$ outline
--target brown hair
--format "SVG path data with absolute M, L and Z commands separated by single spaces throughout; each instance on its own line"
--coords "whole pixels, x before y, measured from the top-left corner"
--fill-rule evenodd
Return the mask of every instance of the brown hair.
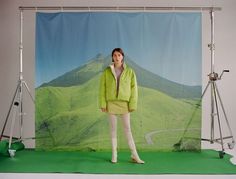
M 118 52 L 122 54 L 123 58 L 124 56 L 124 53 L 122 49 L 120 48 L 115 48 L 114 50 L 113 48 L 112 55 L 112 62 L 114 62 L 113 57 L 114 52 Z M 125 59 L 123 59 L 123 60 L 124 60 Z

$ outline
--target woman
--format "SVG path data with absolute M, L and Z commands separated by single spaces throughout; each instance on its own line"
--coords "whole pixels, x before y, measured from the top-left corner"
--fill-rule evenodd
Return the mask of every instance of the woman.
M 110 131 L 112 147 L 112 156 L 111 163 L 117 163 L 117 115 L 121 115 L 124 130 L 128 143 L 129 147 L 131 151 L 131 157 L 132 161 L 136 163 L 142 164 L 145 162 L 139 158 L 133 138 L 130 125 L 130 113 L 137 109 L 137 102 L 138 92 L 136 78 L 134 71 L 130 68 L 124 63 L 124 51 L 120 48 L 115 48 L 112 52 L 112 64 L 105 69 L 102 75 L 100 83 L 100 100 L 99 104 L 102 112 L 108 113 L 110 126 Z

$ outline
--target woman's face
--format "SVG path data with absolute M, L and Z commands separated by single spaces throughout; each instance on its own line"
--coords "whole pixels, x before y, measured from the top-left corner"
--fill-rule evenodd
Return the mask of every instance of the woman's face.
M 122 63 L 123 61 L 123 56 L 120 52 L 116 51 L 113 53 L 112 59 L 113 58 L 114 63 L 118 65 Z

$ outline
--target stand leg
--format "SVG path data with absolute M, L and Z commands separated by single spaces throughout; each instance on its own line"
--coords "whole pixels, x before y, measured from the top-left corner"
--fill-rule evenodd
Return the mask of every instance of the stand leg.
M 7 116 L 5 120 L 3 128 L 1 133 L 0 140 L 1 142 L 5 129 L 6 125 L 8 121 L 9 117 L 11 111 L 15 100 L 18 92 L 19 91 L 20 83 L 20 81 L 17 85 L 16 89 L 14 93 L 10 107 L 8 111 Z
M 213 143 L 213 135 L 214 135 L 212 131 L 213 131 L 212 124 L 213 124 L 212 119 L 212 113 L 211 115 L 211 139 L 206 139 L 202 138 L 201 140 L 207 141 L 211 143 Z M 206 92 L 210 85 L 211 85 L 211 91 L 212 89 L 212 82 L 213 81 L 209 80 L 203 92 L 201 98 L 201 102 L 204 96 L 205 96 Z
M 230 133 L 230 135 L 231 136 L 223 137 L 223 139 L 230 139 L 231 137 L 232 141 L 231 144 L 229 141 L 228 145 L 229 149 L 233 149 L 235 145 L 235 142 L 231 128 L 227 117 L 223 103 L 218 89 L 217 85 L 215 85 L 216 93 L 218 96 L 221 106 L 225 119 L 228 129 Z
M 190 124 L 191 124 L 193 117 L 194 117 L 198 107 L 197 106 L 192 114 L 190 119 L 191 119 L 188 123 L 183 133 L 183 137 L 185 135 L 188 129 Z M 201 96 L 201 97 L 198 103 L 196 104 L 199 105 L 200 105 L 202 101 L 203 97 L 205 94 L 211 82 L 209 80 L 208 83 L 205 88 L 202 95 Z
M 212 81 L 208 81 L 208 83 L 204 90 L 203 95 L 202 93 L 201 99 L 201 101 L 204 96 L 211 82 Z
M 33 97 L 26 82 L 24 81 L 23 80 L 23 85 L 26 87 L 27 91 L 30 96 L 32 101 L 35 102 Z
M 33 97 L 30 92 L 29 88 L 26 82 L 22 80 L 21 82 L 20 99 L 20 107 L 19 105 L 20 111 L 20 128 L 21 126 L 20 133 L 20 139 L 23 139 L 23 127 L 24 123 L 23 125 L 24 122 L 23 117 L 25 114 L 24 115 L 23 104 L 23 87 L 25 87 L 33 103 L 34 103 L 34 101 Z
M 220 135 L 220 138 L 222 150 L 222 152 L 224 152 L 223 139 L 222 135 L 221 124 L 219 114 L 218 104 L 216 96 L 216 86 L 215 82 L 213 82 L 214 96 L 216 108 L 218 123 Z M 221 155 L 220 156 L 222 159 Z
M 226 122 L 227 125 L 230 132 L 230 135 L 233 136 L 232 129 L 231 131 L 230 125 L 228 121 L 228 120 L 224 107 L 223 103 L 221 99 L 221 98 L 217 85 L 215 85 L 216 93 L 218 96 L 221 106 L 223 112 Z
M 17 102 L 14 103 L 13 114 L 12 121 L 10 131 L 9 145 L 9 149 L 11 149 L 12 140 L 14 127 L 15 126 L 15 122 L 16 118 L 17 108 L 15 107 L 18 107 L 19 103 Z

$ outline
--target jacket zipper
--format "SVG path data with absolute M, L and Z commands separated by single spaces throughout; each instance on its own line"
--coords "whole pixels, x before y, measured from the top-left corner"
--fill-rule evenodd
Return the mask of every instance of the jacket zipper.
M 120 85 L 118 87 L 118 80 L 116 76 L 115 69 L 114 71 L 114 66 L 110 66 L 114 79 L 115 77 L 116 85 L 116 100 L 118 98 Z M 123 74 L 124 68 L 122 72 L 121 72 L 119 80 L 120 80 Z M 120 84 L 120 81 L 119 82 Z

